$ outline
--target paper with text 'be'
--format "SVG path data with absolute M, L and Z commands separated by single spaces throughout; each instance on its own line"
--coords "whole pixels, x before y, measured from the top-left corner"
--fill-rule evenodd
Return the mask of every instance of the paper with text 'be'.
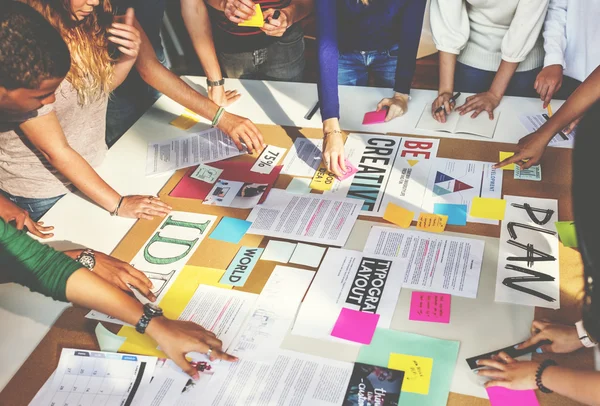
M 411 224 L 414 217 L 414 212 L 413 212 L 395 204 L 390 202 L 387 206 L 383 218 L 388 221 L 402 228 L 408 228 Z
M 388 368 L 398 370 L 404 371 L 405 373 L 402 392 L 407 392 L 425 395 L 429 394 L 429 390 L 433 368 L 433 359 L 431 358 L 403 354 L 391 353 L 388 364 Z
M 356 168 L 347 158 L 345 161 L 346 169 L 346 171 L 340 176 L 336 177 L 340 181 L 342 181 L 352 176 L 358 172 L 358 168 Z
M 461 204 L 434 203 L 434 214 L 440 215 L 444 215 L 448 216 L 447 225 L 457 225 L 464 226 L 467 222 L 467 218 L 468 206 Z
M 334 184 L 335 180 L 335 175 L 327 170 L 327 167 L 322 163 L 317 170 L 314 175 L 310 184 L 310 188 L 315 190 L 326 191 L 331 190 Z
M 560 221 L 555 223 L 555 225 L 561 241 L 565 247 L 570 247 L 577 248 L 578 246 L 576 230 L 574 221 Z
M 341 338 L 350 341 L 363 344 L 370 344 L 378 323 L 380 316 L 379 314 L 373 313 L 363 312 L 346 308 L 342 308 L 339 316 L 335 324 L 331 333 L 333 337 Z
M 261 8 L 259 4 L 255 4 L 255 14 L 245 21 L 238 23 L 238 26 L 263 28 L 264 24 L 264 19 L 263 14 Z
M 440 215 L 424 213 L 421 213 L 418 219 L 416 228 L 423 231 L 434 232 L 440 233 L 444 231 L 448 220 L 448 216 L 444 215 Z
M 499 162 L 511 157 L 514 155 L 514 152 L 506 152 L 500 151 L 499 154 Z M 515 164 L 510 164 L 500 168 L 503 170 L 511 170 L 511 171 L 515 169 Z
M 473 217 L 496 220 L 503 220 L 505 215 L 506 207 L 506 201 L 502 199 L 474 197 L 472 201 L 470 215 Z
M 272 145 L 267 145 L 251 169 L 252 173 L 253 172 L 264 174 L 270 174 L 273 169 L 284 155 L 288 149 L 279 147 Z
M 421 292 L 413 291 L 412 294 L 409 319 L 416 321 L 422 321 L 442 323 L 449 323 L 450 319 L 451 295 L 447 294 L 443 294 L 426 292 Z
M 489 387 L 491 388 L 486 388 L 491 406 L 540 406 L 534 390 L 517 391 L 502 387 Z
M 364 125 L 373 124 L 384 123 L 388 111 L 387 109 L 383 109 L 378 111 L 373 111 L 365 113 L 362 124 Z
M 223 169 L 216 168 L 204 164 L 200 164 L 190 175 L 190 177 L 207 183 L 214 184 L 219 177 L 223 171 Z

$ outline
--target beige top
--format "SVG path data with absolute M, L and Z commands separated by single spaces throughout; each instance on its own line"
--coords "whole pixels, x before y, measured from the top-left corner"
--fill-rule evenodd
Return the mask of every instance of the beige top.
M 78 104 L 76 91 L 66 79 L 61 84 L 56 93 L 56 102 L 51 106 L 44 107 L 35 113 L 12 117 L 0 116 L 0 189 L 13 195 L 30 198 L 44 198 L 55 197 L 70 192 L 73 188 L 70 181 L 60 174 L 26 138 L 18 129 L 18 125 L 23 122 L 48 113 L 54 110 L 62 127 L 68 143 L 77 152 L 93 167 L 97 166 L 103 161 L 107 148 L 105 140 L 107 97 L 84 106 Z

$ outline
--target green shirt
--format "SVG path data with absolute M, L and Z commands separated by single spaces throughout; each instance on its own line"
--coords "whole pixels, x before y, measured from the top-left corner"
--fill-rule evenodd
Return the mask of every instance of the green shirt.
M 8 275 L 12 281 L 28 287 L 33 291 L 39 292 L 56 300 L 66 301 L 66 284 L 69 277 L 83 266 L 66 255 L 29 237 L 24 231 L 20 231 L 0 219 L 0 272 Z

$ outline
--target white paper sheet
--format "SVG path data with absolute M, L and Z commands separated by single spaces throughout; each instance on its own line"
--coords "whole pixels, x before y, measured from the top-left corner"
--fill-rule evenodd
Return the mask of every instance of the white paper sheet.
M 515 196 L 504 196 L 507 206 L 504 220 L 502 221 L 497 273 L 496 292 L 496 301 L 556 309 L 560 308 L 559 247 L 559 242 L 555 223 L 558 219 L 558 201 L 553 199 L 544 199 Z M 555 258 L 549 261 L 534 261 L 530 263 L 525 260 L 509 259 L 513 258 L 527 258 L 527 244 L 532 244 L 534 249 Z M 524 207 L 525 203 L 543 212 L 534 211 L 535 218 L 545 224 L 536 224 L 524 209 L 514 205 Z M 540 255 L 533 253 L 533 259 L 539 259 Z M 546 219 L 545 216 L 552 211 L 552 215 Z M 528 291 L 518 291 L 519 287 Z M 535 228 L 533 231 L 525 227 Z M 511 236 L 511 229 L 515 232 Z M 527 272 L 536 272 L 533 275 Z M 511 244 L 519 244 L 520 247 Z
M 292 179 L 286 189 L 286 191 L 290 193 L 301 194 L 310 194 L 311 192 L 310 184 L 312 180 L 311 178 L 292 178 Z
M 292 194 L 280 189 L 272 189 L 265 202 L 252 210 L 247 220 L 253 223 L 247 233 L 321 244 L 340 246 L 344 245 L 360 212 L 363 202 L 357 199 L 346 199 L 314 194 L 306 195 L 300 195 Z
M 153 175 L 196 165 L 203 163 L 215 162 L 236 156 L 246 154 L 246 149 L 240 152 L 228 135 L 216 128 L 211 128 L 200 132 L 158 142 L 152 142 L 148 144 L 147 160 L 146 165 L 146 175 Z
M 172 406 L 176 405 L 188 382 L 192 379 L 171 361 L 164 359 L 159 359 L 157 363 L 153 378 L 145 391 L 141 401 L 141 405 L 148 406 Z
M 286 148 L 283 148 L 272 145 L 268 145 L 263 151 L 252 167 L 250 171 L 263 174 L 270 174 L 273 169 L 279 161 L 283 156 L 287 150 Z
M 540 114 L 520 115 L 519 119 L 521 123 L 531 134 L 536 131 L 549 119 L 546 113 L 538 113 Z M 550 140 L 549 145 L 556 146 L 573 146 L 576 133 L 576 128 L 569 133 L 562 132 L 562 135 L 558 133 Z M 566 139 L 562 136 L 564 135 Z
M 273 349 L 275 360 L 269 364 L 262 363 L 250 360 L 242 360 L 238 362 L 229 364 L 226 368 L 219 368 L 213 377 L 210 387 L 203 400 L 203 405 L 218 406 L 245 405 L 243 406 L 266 405 L 293 406 L 338 406 L 342 404 L 353 367 L 352 363 L 332 360 L 291 351 Z
M 288 263 L 292 255 L 296 248 L 297 244 L 293 243 L 286 242 L 280 241 L 270 240 L 267 245 L 260 259 L 263 260 L 273 261 L 283 263 Z
M 323 139 L 297 138 L 294 142 L 293 146 L 284 159 L 281 174 L 296 176 L 311 177 L 313 176 L 320 164 L 322 157 L 322 151 Z
M 502 198 L 503 169 L 492 169 L 494 163 L 439 158 L 433 161 L 421 210 L 433 214 L 435 203 L 443 203 L 468 205 L 467 213 L 470 213 L 471 203 L 474 197 Z M 468 215 L 466 221 L 489 224 L 498 224 L 498 221 L 472 217 Z
M 289 262 L 295 264 L 303 265 L 315 268 L 318 267 L 324 254 L 325 254 L 326 248 L 308 244 L 298 243 L 291 258 L 290 258 Z
M 484 111 L 475 118 L 471 118 L 471 113 L 462 116 L 458 113 L 454 111 L 448 115 L 445 123 L 438 122 L 433 116 L 431 112 L 431 104 L 427 104 L 424 109 L 422 114 L 416 126 L 419 129 L 448 132 L 453 134 L 460 133 L 472 134 L 488 138 L 493 138 L 495 131 L 501 113 L 498 108 L 494 112 L 494 118 L 490 120 L 488 113 Z M 457 100 L 457 106 L 463 105 L 466 98 L 463 96 Z
M 394 312 L 404 277 L 405 270 L 400 260 L 394 257 L 368 254 L 357 251 L 330 248 L 327 253 L 303 302 L 291 334 L 348 343 L 348 341 L 336 338 L 330 335 L 343 307 L 346 308 L 380 315 L 377 328 L 389 328 Z
M 406 271 L 403 283 L 403 287 L 433 292 L 444 293 L 476 299 L 484 249 L 484 242 L 480 240 L 469 238 L 450 237 L 444 234 L 437 234 L 387 227 L 373 227 L 364 248 L 364 252 L 400 258 Z
M 423 201 L 432 160 L 436 157 L 440 140 L 434 139 L 413 138 L 372 134 L 350 134 L 345 144 L 345 152 L 347 159 L 360 170 L 353 177 L 340 181 L 335 182 L 331 191 L 326 193 L 341 197 L 355 198 L 364 200 L 361 215 L 383 217 L 388 204 L 392 202 L 415 212 L 417 218 Z

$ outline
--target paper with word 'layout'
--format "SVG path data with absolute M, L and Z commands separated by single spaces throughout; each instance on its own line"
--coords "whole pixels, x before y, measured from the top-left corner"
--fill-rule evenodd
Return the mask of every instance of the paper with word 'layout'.
M 152 291 L 157 298 L 156 303 L 159 303 L 193 254 L 203 239 L 208 235 L 218 217 L 205 214 L 173 211 L 169 213 L 145 243 L 130 263 L 135 268 L 144 273 L 154 285 Z M 117 319 L 92 310 L 86 317 L 102 321 L 111 322 L 117 324 L 125 324 Z M 135 290 L 136 297 L 145 304 L 148 301 Z
M 503 196 L 507 203 L 504 220 L 501 225 L 501 230 L 495 298 L 497 302 L 503 302 L 556 309 L 560 308 L 559 253 L 559 241 L 555 223 L 558 219 L 558 201 L 553 199 L 544 199 L 515 196 Z
M 291 334 L 316 338 L 342 341 L 330 336 L 332 330 L 342 309 L 346 308 L 380 315 L 377 327 L 382 328 L 389 328 L 404 278 L 404 269 L 401 265 L 401 261 L 396 258 L 370 254 L 357 251 L 331 248 L 328 251 L 302 304 Z

